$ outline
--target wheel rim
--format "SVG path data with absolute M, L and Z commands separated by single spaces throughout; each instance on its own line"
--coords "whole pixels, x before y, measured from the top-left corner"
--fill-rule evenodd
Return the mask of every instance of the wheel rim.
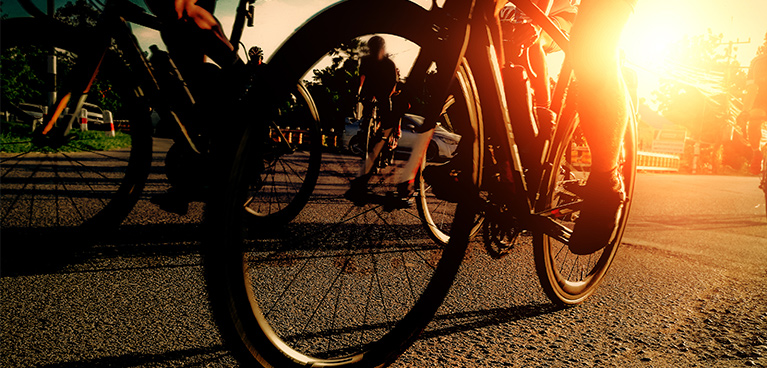
M 543 236 L 543 249 L 547 280 L 559 300 L 567 304 L 578 304 L 592 294 L 601 282 L 617 251 L 628 216 L 630 202 L 626 202 L 622 212 L 618 229 L 610 242 L 605 248 L 588 255 L 574 255 L 566 245 L 547 236 Z M 588 176 L 588 167 L 582 164 L 585 153 L 583 149 L 585 145 L 579 128 L 570 134 L 569 143 L 560 156 L 559 172 L 557 176 L 553 194 L 548 197 L 552 199 L 552 207 L 569 202 L 577 198 L 575 194 L 566 189 L 567 183 L 584 182 Z M 635 149 L 633 145 L 633 128 L 629 127 L 626 132 L 619 167 L 629 200 L 633 191 L 634 161 Z M 572 229 L 576 218 L 570 215 L 556 220 L 561 224 Z M 578 212 L 573 213 L 576 217 Z
M 257 229 L 259 234 L 249 233 L 238 262 L 243 271 L 240 275 L 247 295 L 248 310 L 255 312 L 256 322 L 272 349 L 295 361 L 321 363 L 347 362 L 350 356 L 359 358 L 371 348 L 371 344 L 391 335 L 395 328 L 413 310 L 432 279 L 444 249 L 430 238 L 415 207 L 391 209 L 387 193 L 396 189 L 397 165 L 382 168 L 370 181 L 369 187 L 376 194 L 368 204 L 357 205 L 344 198 L 350 180 L 358 175 L 361 163 L 359 157 L 329 152 L 323 155 L 320 177 L 311 200 L 292 222 L 279 227 Z M 439 304 L 439 300 L 428 300 L 427 305 Z

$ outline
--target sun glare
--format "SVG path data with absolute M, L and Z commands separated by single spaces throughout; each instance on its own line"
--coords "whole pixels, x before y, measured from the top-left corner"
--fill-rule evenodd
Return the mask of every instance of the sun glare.
M 622 36 L 621 45 L 629 61 L 645 68 L 654 68 L 662 64 L 672 44 L 693 31 L 688 18 L 689 12 L 680 12 L 673 3 L 663 7 L 651 7 L 653 2 L 640 2 L 635 13 L 629 21 Z M 647 7 L 641 7 L 647 3 Z

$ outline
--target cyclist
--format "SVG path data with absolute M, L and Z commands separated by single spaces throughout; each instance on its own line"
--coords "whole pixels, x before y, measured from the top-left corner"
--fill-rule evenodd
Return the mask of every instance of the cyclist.
M 739 119 L 746 121 L 748 125 L 747 136 L 753 152 L 750 168 L 752 174 L 758 175 L 761 171 L 762 159 L 763 156 L 761 150 L 762 127 L 767 118 L 767 51 L 762 50 L 763 52 L 755 57 L 751 62 L 746 84 L 746 94 L 744 98 L 744 107 Z M 764 38 L 767 40 L 767 33 Z
M 386 53 L 385 40 L 379 36 L 373 36 L 367 42 L 369 53 L 361 58 L 359 67 L 360 81 L 358 95 L 363 104 L 363 118 L 372 116 L 372 110 L 377 107 L 377 113 L 381 121 L 381 126 L 369 140 L 367 155 L 359 176 L 351 182 L 350 189 L 346 192 L 345 197 L 354 202 L 362 201 L 369 194 L 367 184 L 373 174 L 374 165 L 384 146 L 398 130 L 399 118 L 392 112 L 392 96 L 397 85 L 398 75 L 396 66 Z M 398 192 L 404 192 L 398 185 Z
M 207 76 L 198 80 L 190 80 L 190 86 L 196 98 L 203 97 L 206 106 L 223 104 L 237 96 L 249 81 L 245 65 L 236 53 L 223 31 L 220 23 L 213 15 L 217 0 L 144 0 L 149 8 L 163 23 L 161 34 L 171 56 L 183 75 Z M 199 195 L 205 180 L 192 172 L 196 169 L 192 166 L 182 169 L 184 177 L 176 182 L 169 190 L 152 198 L 151 202 L 160 206 L 163 210 L 183 215 L 187 213 L 189 202 Z M 200 122 L 192 127 L 200 129 L 204 126 L 203 122 L 211 117 L 205 115 L 213 111 L 201 105 L 202 113 L 194 117 Z M 204 62 L 206 56 L 213 60 L 221 69 L 220 73 L 213 71 L 214 67 Z M 200 158 L 192 153 L 184 161 Z
M 568 244 L 571 251 L 577 254 L 589 254 L 604 248 L 610 240 L 625 203 L 626 197 L 618 166 L 622 142 L 629 119 L 629 106 L 618 56 L 618 43 L 623 29 L 638 0 L 582 0 L 578 10 L 579 14 L 572 28 L 570 58 L 578 84 L 578 111 L 583 132 L 592 154 L 591 172 L 581 197 L 584 201 L 581 211 Z
M 574 254 L 591 254 L 605 247 L 610 240 L 625 203 L 626 197 L 619 171 L 618 162 L 621 145 L 628 122 L 629 108 L 618 56 L 618 42 L 623 29 L 638 0 L 582 0 L 578 8 L 578 15 L 572 26 L 569 59 L 577 79 L 578 109 L 581 126 L 592 153 L 591 173 L 580 194 L 583 204 L 568 245 Z M 453 201 L 460 188 L 458 171 L 447 165 L 426 167 L 424 177 L 432 186 L 433 194 Z M 537 41 L 538 30 L 531 25 L 533 42 L 521 43 L 521 48 L 528 47 Z M 498 0 L 496 10 L 498 15 L 505 6 L 506 0 Z M 537 5 L 549 6 L 549 0 L 538 0 Z

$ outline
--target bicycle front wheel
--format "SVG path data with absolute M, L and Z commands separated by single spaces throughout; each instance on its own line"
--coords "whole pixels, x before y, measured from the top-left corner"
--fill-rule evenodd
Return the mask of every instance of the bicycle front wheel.
M 91 94 L 65 89 L 59 91 L 60 97 L 68 94 L 72 96 L 56 126 L 45 135 L 39 134 L 44 116 L 29 122 L 19 118 L 3 120 L 0 136 L 0 149 L 2 208 L 0 224 L 4 232 L 15 229 L 66 228 L 88 225 L 101 228 L 119 225 L 138 200 L 149 172 L 152 156 L 151 124 L 149 120 L 149 109 L 136 98 L 135 84 L 121 59 L 114 52 L 108 51 L 100 65 L 97 76 L 90 86 Z M 2 73 L 13 73 L 14 61 L 26 60 L 31 67 L 42 66 L 37 72 L 42 73 L 50 48 L 55 47 L 58 58 L 58 72 L 65 75 L 78 66 L 94 46 L 73 29 L 53 22 L 31 18 L 16 18 L 2 21 L 3 56 L 8 58 Z M 24 84 L 33 90 L 20 101 L 3 101 L 44 104 L 44 90 L 31 79 Z M 71 115 L 82 106 L 82 101 L 93 102 L 84 108 L 89 112 L 81 117 Z M 108 122 L 108 115 L 112 115 L 116 121 Z
M 539 279 L 546 294 L 555 303 L 561 305 L 573 305 L 580 304 L 593 294 L 603 279 L 612 262 L 620 244 L 627 222 L 633 193 L 636 168 L 636 123 L 632 115 L 625 134 L 619 161 L 619 168 L 626 192 L 627 200 L 612 239 L 606 247 L 590 255 L 577 255 L 571 252 L 566 244 L 541 233 L 534 233 L 534 251 L 536 268 Z M 581 200 L 569 189 L 586 182 L 590 171 L 590 153 L 578 123 L 577 115 L 571 114 L 572 119 L 562 135 L 558 135 L 560 144 L 555 144 L 556 150 L 546 192 L 544 203 L 551 209 Z M 565 227 L 573 229 L 579 213 L 576 209 L 572 212 L 564 211 L 554 219 Z
M 214 235 L 206 245 L 204 259 L 212 310 L 224 337 L 243 364 L 280 367 L 335 366 L 380 367 L 391 362 L 412 343 L 434 314 L 450 288 L 467 245 L 444 247 L 432 241 L 415 208 L 387 208 L 386 192 L 396 185 L 389 181 L 394 165 L 382 168 L 369 185 L 374 194 L 369 203 L 354 203 L 344 197 L 350 181 L 359 174 L 362 162 L 359 157 L 333 152 L 324 152 L 319 178 L 311 199 L 293 221 L 282 226 L 250 227 L 244 233 L 242 205 L 251 172 L 263 160 L 252 136 L 259 135 L 258 128 L 251 127 L 242 138 L 227 187 L 221 191 L 223 197 L 208 204 L 206 215 Z M 419 50 L 432 42 L 427 11 L 408 1 L 382 2 L 341 2 L 317 16 L 296 33 L 269 62 L 290 85 L 300 82 L 320 90 L 327 85 L 311 85 L 314 66 L 339 47 L 357 42 L 363 37 L 373 34 L 394 35 L 417 55 Z M 468 240 L 472 226 L 457 226 L 450 229 L 451 234 Z M 461 218 L 474 215 L 458 206 L 455 223 L 474 223 Z M 368 12 L 379 15 L 372 18 L 348 17 Z

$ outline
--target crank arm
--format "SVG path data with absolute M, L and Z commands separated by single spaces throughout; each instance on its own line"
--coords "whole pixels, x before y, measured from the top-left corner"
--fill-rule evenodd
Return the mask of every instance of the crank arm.
M 527 219 L 527 221 L 535 231 L 543 233 L 567 245 L 572 234 L 572 230 L 558 223 L 551 218 L 539 215 L 530 215 Z
M 541 216 L 549 218 L 557 218 L 580 210 L 583 202 L 582 200 L 577 200 L 572 202 L 551 208 L 538 212 L 533 215 L 537 216 Z

